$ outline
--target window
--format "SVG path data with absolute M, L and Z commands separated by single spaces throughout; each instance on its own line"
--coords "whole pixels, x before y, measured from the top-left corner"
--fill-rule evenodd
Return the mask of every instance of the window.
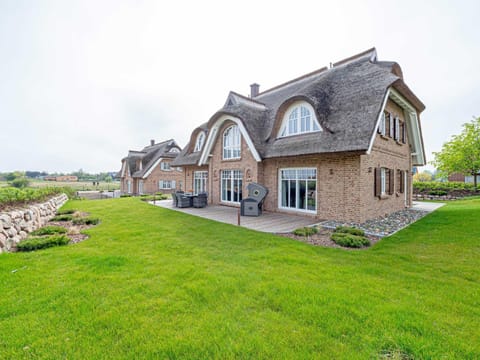
M 193 186 L 195 196 L 199 193 L 205 192 L 207 191 L 207 187 L 208 171 L 195 171 L 194 174 L 194 180 L 193 178 L 194 183 Z
M 127 180 L 127 193 L 130 194 L 132 193 L 132 184 L 131 180 Z
M 197 137 L 196 143 L 195 145 L 194 152 L 197 152 L 201 150 L 203 146 L 205 139 L 205 133 L 201 131 Z
M 281 208 L 292 209 L 300 211 L 316 212 L 316 192 L 317 182 L 316 175 L 317 171 L 316 168 L 296 168 L 292 169 L 280 169 L 280 194 L 281 192 L 280 205 Z
M 382 114 L 378 128 L 378 133 L 385 136 L 386 128 L 386 119 L 387 115 L 384 111 Z
M 223 137 L 223 159 L 240 159 L 240 144 L 241 142 L 240 131 L 237 125 L 233 125 L 225 130 Z
M 175 181 L 176 180 L 159 180 L 159 189 L 175 189 L 176 184 Z
M 167 171 L 171 169 L 170 165 L 171 164 L 166 162 L 162 162 L 160 163 L 161 169 L 162 170 L 167 170 Z
M 395 173 L 393 169 L 383 168 L 385 167 L 378 167 L 380 168 L 375 168 L 374 181 L 375 196 L 382 198 L 388 194 L 391 195 L 394 193 Z
M 180 151 L 178 148 L 174 147 L 175 148 L 171 148 L 169 151 L 169 153 L 179 153 Z
M 392 139 L 393 138 L 395 137 L 395 127 L 396 119 L 398 119 L 391 114 L 389 114 L 389 122 L 390 126 L 389 135 Z
M 282 137 L 311 132 L 321 131 L 319 124 L 314 115 L 313 109 L 310 105 L 305 103 L 305 104 L 295 106 L 292 110 L 288 111 L 287 112 L 282 124 L 280 135 Z
M 138 185 L 138 192 L 139 194 L 143 194 L 144 188 L 143 190 L 144 185 L 143 180 L 139 180 Z
M 221 175 L 221 201 L 238 203 L 242 200 L 243 176 L 242 172 L 239 170 L 222 170 Z

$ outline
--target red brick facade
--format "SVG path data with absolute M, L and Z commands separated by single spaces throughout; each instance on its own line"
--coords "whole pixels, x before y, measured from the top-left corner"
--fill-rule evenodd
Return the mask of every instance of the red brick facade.
M 193 171 L 208 170 L 208 191 L 210 204 L 222 204 L 230 206 L 239 206 L 239 203 L 221 202 L 221 170 L 240 170 L 243 175 L 243 198 L 247 197 L 247 186 L 251 181 L 263 184 L 269 191 L 264 203 L 264 209 L 268 211 L 287 212 L 317 217 L 319 219 L 331 219 L 361 222 L 411 206 L 412 191 L 411 172 L 412 164 L 408 137 L 405 131 L 405 142 L 395 140 L 393 136 L 376 134 L 370 155 L 363 152 L 354 152 L 310 155 L 265 159 L 257 163 L 243 136 L 241 140 L 241 159 L 223 160 L 223 132 L 235 123 L 227 120 L 219 130 L 211 151 L 208 166 L 184 166 L 183 179 L 186 191 L 193 191 Z M 290 168 L 316 168 L 316 211 L 311 212 L 281 208 L 279 201 L 279 170 Z M 375 169 L 382 167 L 391 171 L 394 175 L 392 195 L 388 192 L 380 196 L 375 195 Z M 400 124 L 405 124 L 403 110 L 389 99 L 384 110 L 399 118 Z M 400 173 L 405 177 L 400 181 Z

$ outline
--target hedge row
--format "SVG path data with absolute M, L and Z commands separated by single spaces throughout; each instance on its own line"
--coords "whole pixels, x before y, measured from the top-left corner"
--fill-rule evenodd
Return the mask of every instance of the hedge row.
M 432 181 L 428 182 L 413 182 L 413 189 L 414 193 L 419 193 L 433 191 L 444 191 L 446 192 L 458 190 L 465 191 L 474 191 L 474 185 L 470 183 L 456 182 L 439 182 Z
M 72 197 L 74 193 L 73 189 L 69 187 L 56 187 L 34 188 L 28 188 L 20 189 L 12 187 L 2 187 L 0 190 L 0 208 L 8 206 L 24 205 L 30 203 L 45 201 L 53 196 L 63 193 L 67 194 L 67 196 Z

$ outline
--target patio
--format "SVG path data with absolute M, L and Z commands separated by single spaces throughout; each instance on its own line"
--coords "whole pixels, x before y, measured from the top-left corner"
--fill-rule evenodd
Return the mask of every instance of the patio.
M 290 232 L 298 228 L 319 223 L 320 221 L 317 219 L 295 215 L 267 212 L 263 212 L 261 216 L 256 217 L 240 216 L 240 226 L 259 231 L 271 233 L 283 233 Z M 151 204 L 172 210 L 178 211 L 213 220 L 234 225 L 238 225 L 238 216 L 239 208 L 217 205 L 210 205 L 204 208 L 177 208 L 172 206 L 172 200 L 161 200 L 163 201 L 150 202 Z

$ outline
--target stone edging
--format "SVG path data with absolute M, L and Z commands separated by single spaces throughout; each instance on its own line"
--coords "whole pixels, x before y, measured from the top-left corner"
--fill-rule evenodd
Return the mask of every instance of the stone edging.
M 56 212 L 69 198 L 64 194 L 61 194 L 44 203 L 31 205 L 24 209 L 20 209 L 11 211 L 10 212 L 0 213 L 0 253 L 5 252 L 9 252 L 15 249 L 17 243 L 26 238 L 29 233 L 45 225 L 49 220 L 55 216 Z

